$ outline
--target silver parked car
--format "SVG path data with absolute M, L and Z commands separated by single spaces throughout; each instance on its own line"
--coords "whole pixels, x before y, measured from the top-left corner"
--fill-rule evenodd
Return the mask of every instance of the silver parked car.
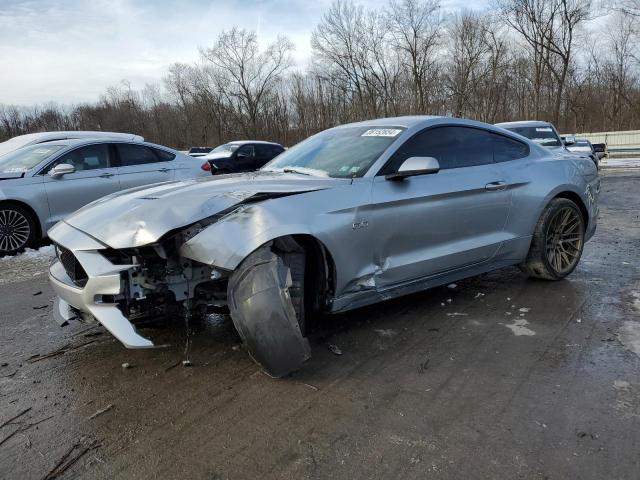
M 257 172 L 216 176 L 131 190 L 93 203 L 56 225 L 49 233 L 56 245 L 58 260 L 51 265 L 50 278 L 57 295 L 53 314 L 61 324 L 75 317 L 99 321 L 128 348 L 153 347 L 153 342 L 136 331 L 135 322 L 148 316 L 200 314 L 212 306 L 228 306 L 232 320 L 252 356 L 270 375 L 281 376 L 298 368 L 311 355 L 307 335 L 317 312 L 341 312 L 511 265 L 519 265 L 530 276 L 556 281 L 571 273 L 578 263 L 585 243 L 595 232 L 600 181 L 593 162 L 575 157 L 557 158 L 546 149 L 504 129 L 474 121 L 439 117 L 396 117 L 345 125 L 319 133 L 286 151 Z
M 52 132 L 40 132 L 20 135 L 0 143 L 0 156 L 26 146 L 44 143 L 58 140 L 95 138 L 96 139 L 114 139 L 126 141 L 134 141 L 139 142 L 144 141 L 143 137 L 133 134 L 112 132 L 94 131 L 54 131 Z
M 207 175 L 199 169 L 200 163 L 193 158 L 170 149 L 137 140 L 125 141 L 110 137 L 99 139 L 93 138 L 54 140 L 24 146 L 0 156 L 0 255 L 19 252 L 44 236 L 53 225 L 79 208 L 103 196 L 133 187 L 144 186 L 155 183 Z
M 560 136 L 553 123 L 542 121 L 516 121 L 514 122 L 508 122 L 498 123 L 495 125 L 501 127 L 523 136 L 554 152 L 557 155 L 573 154 L 578 156 L 590 158 L 598 169 L 599 165 L 599 157 L 591 152 L 587 152 L 573 148 L 576 143 L 575 136 L 568 136 L 564 137 Z

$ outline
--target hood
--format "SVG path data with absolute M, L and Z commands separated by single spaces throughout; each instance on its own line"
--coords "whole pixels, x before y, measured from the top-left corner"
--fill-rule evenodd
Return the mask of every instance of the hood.
M 254 172 L 245 174 L 236 174 L 165 183 L 127 190 L 101 199 L 79 210 L 66 219 L 66 223 L 88 234 L 103 243 L 115 249 L 138 247 L 156 242 L 167 232 L 189 225 L 227 209 L 257 195 L 267 201 L 270 194 L 293 194 L 329 188 L 342 183 L 343 179 L 335 179 L 269 172 Z
M 230 158 L 233 152 L 227 151 L 219 151 L 221 152 L 210 153 L 200 157 L 201 159 L 208 160 L 225 159 Z

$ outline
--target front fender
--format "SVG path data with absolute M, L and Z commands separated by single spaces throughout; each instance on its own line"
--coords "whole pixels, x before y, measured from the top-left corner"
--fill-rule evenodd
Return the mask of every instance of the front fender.
M 307 224 L 283 224 L 276 220 L 268 210 L 254 206 L 249 207 L 242 207 L 230 214 L 220 221 L 211 225 L 183 244 L 180 250 L 181 256 L 206 264 L 233 271 L 245 257 L 262 245 L 269 241 L 282 236 L 298 234 L 312 234 Z

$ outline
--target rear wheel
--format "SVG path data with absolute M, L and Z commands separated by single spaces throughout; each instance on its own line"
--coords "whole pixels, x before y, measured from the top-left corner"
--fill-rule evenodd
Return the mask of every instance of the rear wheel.
M 549 203 L 543 212 L 536 226 L 528 255 L 526 261 L 520 266 L 523 271 L 534 277 L 549 280 L 559 280 L 570 274 L 576 267 L 579 262 L 584 247 L 585 221 L 581 211 L 573 201 L 563 198 L 556 198 Z
M 0 205 L 0 255 L 10 255 L 18 253 L 31 246 L 34 242 L 36 238 L 36 224 L 31 214 L 20 206 L 9 204 Z

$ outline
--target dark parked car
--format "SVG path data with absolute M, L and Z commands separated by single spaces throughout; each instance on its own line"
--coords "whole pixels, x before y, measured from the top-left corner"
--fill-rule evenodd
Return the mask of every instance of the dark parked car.
M 600 160 L 601 159 L 607 156 L 606 150 L 606 143 L 595 143 L 597 144 L 592 144 L 594 151 Z
M 221 145 L 212 150 L 208 155 L 201 157 L 205 161 L 201 168 L 206 171 L 211 171 L 212 175 L 230 173 L 254 171 L 260 168 L 285 150 L 283 146 L 272 142 L 246 140 L 248 141 L 236 141 Z

